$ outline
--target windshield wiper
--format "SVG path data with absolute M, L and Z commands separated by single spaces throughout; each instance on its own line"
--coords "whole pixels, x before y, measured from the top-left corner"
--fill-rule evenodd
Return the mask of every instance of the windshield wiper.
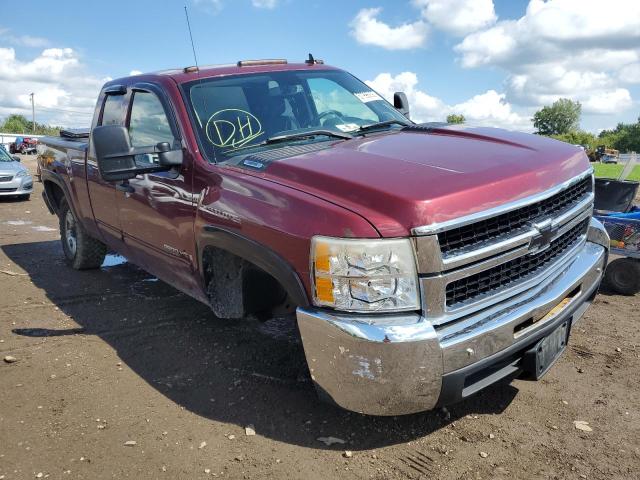
M 354 138 L 350 134 L 323 129 L 315 129 L 295 133 L 278 135 L 270 137 L 263 141 L 258 143 L 245 145 L 228 150 L 223 153 L 228 154 L 232 154 L 234 157 L 241 150 L 243 151 L 261 147 L 268 145 L 275 144 L 291 140 L 301 139 L 318 136 L 327 136 L 346 140 Z
M 257 145 L 267 145 L 286 141 L 318 136 L 325 136 L 342 139 L 350 139 L 354 138 L 350 134 L 326 129 L 316 129 L 288 134 L 279 135 L 267 138 L 266 140 Z
M 382 128 L 393 125 L 398 125 L 404 127 L 411 125 L 409 122 L 404 122 L 399 120 L 393 119 L 394 120 L 389 120 L 366 125 L 363 126 L 358 129 L 357 132 L 363 132 L 376 129 Z

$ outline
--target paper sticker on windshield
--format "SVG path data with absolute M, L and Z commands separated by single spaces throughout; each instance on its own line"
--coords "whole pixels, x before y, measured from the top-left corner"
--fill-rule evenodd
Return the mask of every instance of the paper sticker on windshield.
M 354 123 L 348 123 L 344 124 L 340 124 L 334 126 L 343 132 L 351 132 L 359 129 L 359 125 L 358 125 Z
M 366 103 L 374 101 L 382 100 L 382 98 L 376 93 L 372 91 L 365 91 L 367 92 L 354 93 L 354 94 L 358 99 L 364 103 Z
M 238 109 L 225 109 L 214 113 L 209 119 L 206 125 L 206 135 L 209 141 L 217 147 L 234 149 L 245 145 L 263 134 L 262 126 L 259 120 L 253 115 L 246 111 Z

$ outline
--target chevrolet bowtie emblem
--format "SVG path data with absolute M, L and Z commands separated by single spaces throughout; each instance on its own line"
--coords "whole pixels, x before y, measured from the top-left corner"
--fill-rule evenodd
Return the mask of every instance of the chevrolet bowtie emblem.
M 532 254 L 541 252 L 549 248 L 551 242 L 556 236 L 558 231 L 558 227 L 554 227 L 550 221 L 532 225 L 538 231 L 531 240 L 529 244 L 529 253 Z

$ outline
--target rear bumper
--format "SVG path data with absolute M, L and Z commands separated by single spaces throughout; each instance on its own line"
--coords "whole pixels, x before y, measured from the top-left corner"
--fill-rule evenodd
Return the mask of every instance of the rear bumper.
M 297 318 L 311 375 L 319 391 L 343 408 L 371 415 L 393 415 L 413 413 L 456 402 L 505 377 L 521 370 L 521 359 L 525 351 L 567 319 L 574 323 L 580 318 L 596 294 L 607 259 L 606 234 L 602 237 L 599 222 L 593 222 L 587 242 L 556 276 L 547 279 L 535 288 L 501 303 L 494 308 L 437 328 L 418 314 L 376 316 L 350 315 L 312 308 L 298 309 Z M 566 297 L 572 298 L 563 309 L 553 316 L 542 318 Z

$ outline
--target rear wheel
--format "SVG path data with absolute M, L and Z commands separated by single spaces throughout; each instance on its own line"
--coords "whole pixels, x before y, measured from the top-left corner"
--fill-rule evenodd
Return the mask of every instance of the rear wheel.
M 99 268 L 102 264 L 106 254 L 106 246 L 101 242 L 89 236 L 77 220 L 69 206 L 66 199 L 62 199 L 59 211 L 61 241 L 67 263 L 73 268 L 77 270 Z
M 633 295 L 640 292 L 640 261 L 629 258 L 620 258 L 613 261 L 607 266 L 605 274 L 605 284 L 618 293 L 625 295 Z

